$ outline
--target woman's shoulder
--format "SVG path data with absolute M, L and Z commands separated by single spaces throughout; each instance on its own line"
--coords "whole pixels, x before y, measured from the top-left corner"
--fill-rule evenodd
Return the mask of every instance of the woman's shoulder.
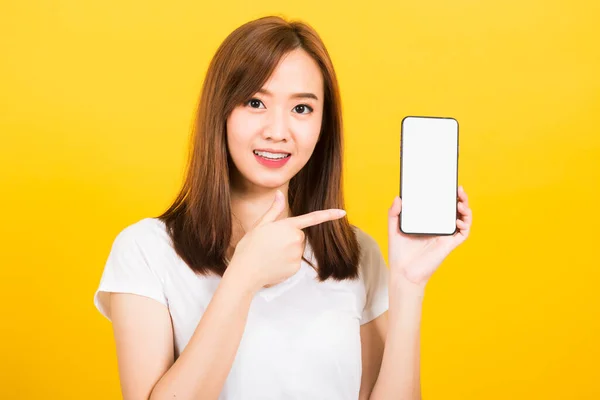
M 386 264 L 378 242 L 371 234 L 366 231 L 355 226 L 352 226 L 356 234 L 358 244 L 360 249 L 359 272 L 360 276 L 365 280 L 369 281 L 372 279 L 377 279 L 381 272 L 385 267 Z
M 167 233 L 165 223 L 161 220 L 157 218 L 151 217 L 147 217 L 128 224 L 124 226 L 118 234 L 118 236 L 125 236 L 138 238 L 149 237 L 160 237 Z
M 379 247 L 378 243 L 374 237 L 370 234 L 364 230 L 355 225 L 351 225 L 355 233 L 362 254 L 374 251 L 379 251 Z
M 95 293 L 94 303 L 103 315 L 110 319 L 110 305 L 108 292 L 129 293 L 150 297 L 167 306 L 167 300 L 164 290 L 164 284 L 167 273 L 166 267 L 172 259 L 173 252 L 170 247 L 168 236 L 163 222 L 154 218 L 145 218 L 129 224 L 119 230 L 114 239 L 101 277 L 100 284 Z
M 134 246 L 143 248 L 148 251 L 157 250 L 167 247 L 171 247 L 172 244 L 170 236 L 168 235 L 165 223 L 160 219 L 151 217 L 147 217 L 129 224 L 122 228 L 117 234 L 114 240 L 113 246 L 124 247 Z

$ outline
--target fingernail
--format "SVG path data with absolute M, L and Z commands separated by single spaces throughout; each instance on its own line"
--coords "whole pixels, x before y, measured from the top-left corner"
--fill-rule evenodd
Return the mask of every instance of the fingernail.
M 337 212 L 340 217 L 342 217 L 346 215 L 346 211 L 344 210 L 338 210 Z

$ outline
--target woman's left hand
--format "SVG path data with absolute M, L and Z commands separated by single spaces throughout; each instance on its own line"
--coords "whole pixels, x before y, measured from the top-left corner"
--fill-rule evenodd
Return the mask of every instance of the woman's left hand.
M 457 226 L 457 231 L 454 235 L 442 236 L 416 235 L 408 235 L 401 232 L 399 228 L 399 216 L 401 209 L 401 199 L 397 196 L 389 210 L 388 219 L 388 246 L 389 262 L 392 275 L 396 274 L 415 284 L 424 287 L 428 280 L 451 251 L 467 239 L 472 224 L 472 212 L 468 204 L 468 197 L 461 185 L 458 189 L 458 202 L 457 206 L 459 217 L 456 222 Z

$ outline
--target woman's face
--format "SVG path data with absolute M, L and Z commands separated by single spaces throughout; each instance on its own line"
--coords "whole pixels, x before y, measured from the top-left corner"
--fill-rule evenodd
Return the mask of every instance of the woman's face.
M 321 127 L 323 108 L 323 80 L 318 64 L 303 50 L 299 49 L 286 54 L 263 87 L 246 103 L 235 108 L 227 120 L 227 141 L 228 149 L 236 169 L 233 173 L 233 183 L 236 187 L 245 189 L 267 188 L 271 189 L 283 187 L 299 172 L 309 159 L 318 140 Z

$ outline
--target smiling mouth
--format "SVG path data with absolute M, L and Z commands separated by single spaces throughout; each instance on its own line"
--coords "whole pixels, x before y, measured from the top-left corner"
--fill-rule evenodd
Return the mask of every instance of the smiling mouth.
M 258 156 L 265 159 L 270 160 L 281 160 L 287 158 L 288 158 L 292 155 L 289 153 L 275 153 L 264 151 L 260 151 L 254 150 L 253 153 Z

